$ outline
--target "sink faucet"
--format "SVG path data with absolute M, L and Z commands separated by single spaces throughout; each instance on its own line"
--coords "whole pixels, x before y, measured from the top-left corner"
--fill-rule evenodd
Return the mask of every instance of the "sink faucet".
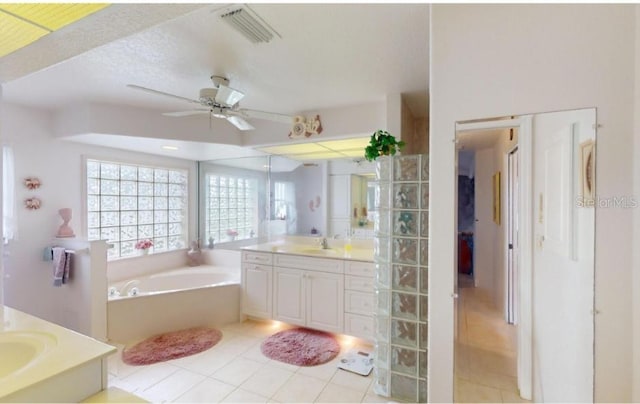
M 326 238 L 324 238 L 322 239 L 320 244 L 322 249 L 329 249 L 328 242 Z

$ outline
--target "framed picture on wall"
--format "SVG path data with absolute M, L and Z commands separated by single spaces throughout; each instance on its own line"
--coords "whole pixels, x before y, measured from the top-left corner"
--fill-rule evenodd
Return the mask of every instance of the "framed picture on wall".
M 501 224 L 501 194 L 500 189 L 501 179 L 500 170 L 493 175 L 493 219 L 496 224 L 499 225 Z
M 595 163 L 594 144 L 593 140 L 589 140 L 580 144 L 581 156 L 581 186 L 583 201 L 592 201 L 595 196 Z M 590 203 L 589 206 L 593 206 Z

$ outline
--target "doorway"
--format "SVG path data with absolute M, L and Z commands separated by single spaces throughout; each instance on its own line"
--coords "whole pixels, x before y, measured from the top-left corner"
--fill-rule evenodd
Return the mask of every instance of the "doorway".
M 593 401 L 594 381 L 594 263 L 595 217 L 593 203 L 595 183 L 596 112 L 592 109 L 544 113 L 501 119 L 468 121 L 457 125 L 456 141 L 459 147 L 469 147 L 483 139 L 490 130 L 514 129 L 518 141 L 493 153 L 480 149 L 476 151 L 476 211 L 474 259 L 474 294 L 483 294 L 483 288 L 487 290 L 485 301 L 498 307 L 503 321 L 516 329 L 516 394 L 509 399 L 516 402 L 521 397 L 538 401 Z M 497 362 L 478 374 L 478 363 L 487 365 L 486 354 L 494 352 L 490 346 L 474 347 L 472 343 L 479 337 L 468 330 L 481 324 L 482 317 L 472 304 L 470 311 L 466 290 L 458 289 L 454 302 L 455 314 L 465 318 L 456 318 L 454 398 L 458 401 L 477 401 L 488 396 L 492 401 L 506 400 L 513 391 L 513 378 L 507 378 L 509 389 L 503 390 L 497 379 L 489 380 L 490 372 L 498 373 Z M 498 250 L 491 255 L 483 244 L 483 232 L 488 232 L 490 241 Z M 482 271 L 487 261 L 493 269 L 503 264 L 504 278 L 500 278 L 500 271 Z M 492 195 L 491 216 L 480 204 L 487 203 L 486 194 Z M 501 229 L 491 238 L 491 224 Z M 493 157 L 493 164 L 483 166 L 482 161 Z M 484 348 L 484 353 L 473 352 L 474 348 Z M 503 286 L 490 291 L 491 284 Z M 512 363 L 506 367 L 513 370 Z
M 454 400 L 458 402 L 475 402 L 482 399 L 496 402 L 520 400 L 517 381 L 517 327 L 507 321 L 509 293 L 515 298 L 517 290 L 507 288 L 510 281 L 506 257 L 509 252 L 507 247 L 511 242 L 506 227 L 513 219 L 509 212 L 513 202 L 510 193 L 511 176 L 517 168 L 507 156 L 518 147 L 518 128 L 491 128 L 460 132 L 457 137 L 458 159 L 458 218 L 457 324 L 458 330 L 455 345 L 455 383 Z M 467 240 L 472 240 L 472 273 L 465 272 L 465 249 Z M 468 183 L 474 183 L 473 203 L 469 203 L 464 192 Z

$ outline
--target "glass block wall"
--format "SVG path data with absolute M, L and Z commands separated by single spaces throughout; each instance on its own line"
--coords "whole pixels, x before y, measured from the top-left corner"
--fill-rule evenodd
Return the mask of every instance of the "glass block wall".
M 428 209 L 429 202 L 428 155 L 409 155 L 380 158 L 376 165 L 376 204 L 378 215 L 375 225 L 376 298 L 377 306 L 375 321 L 376 332 L 374 389 L 377 394 L 409 402 L 427 402 L 427 346 L 428 312 Z

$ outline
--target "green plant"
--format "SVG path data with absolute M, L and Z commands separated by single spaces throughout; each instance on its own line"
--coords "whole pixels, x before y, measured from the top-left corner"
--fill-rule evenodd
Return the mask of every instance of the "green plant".
M 373 161 L 383 155 L 395 155 L 397 151 L 401 150 L 401 148 L 405 146 L 405 141 L 397 141 L 393 135 L 386 131 L 382 130 L 378 130 L 371 136 L 370 143 L 365 149 L 365 158 L 369 161 Z

